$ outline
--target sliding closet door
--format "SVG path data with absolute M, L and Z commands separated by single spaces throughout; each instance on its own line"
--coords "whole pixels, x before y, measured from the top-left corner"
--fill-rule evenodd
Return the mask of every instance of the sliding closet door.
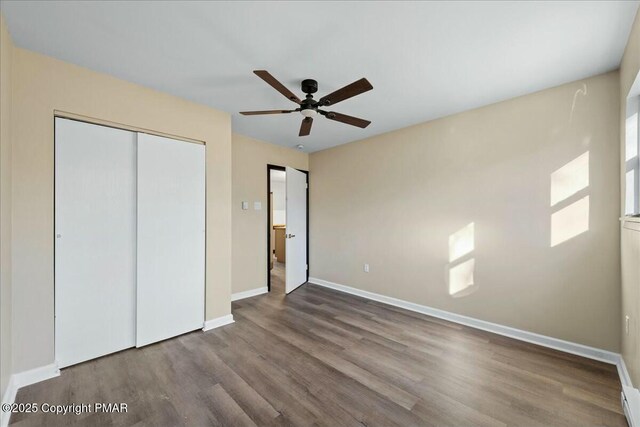
M 168 338 L 203 327 L 204 317 L 205 251 L 205 146 L 144 134 L 138 134 L 138 183 L 137 234 L 138 238 L 137 279 L 137 347 Z
M 131 132 L 64 119 L 56 118 L 55 123 L 55 341 L 56 360 L 61 368 L 134 346 L 136 342 L 135 304 L 136 246 L 136 134 Z

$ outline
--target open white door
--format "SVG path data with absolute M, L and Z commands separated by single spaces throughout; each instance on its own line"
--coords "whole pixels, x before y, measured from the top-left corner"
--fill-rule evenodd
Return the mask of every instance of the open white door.
M 287 217 L 286 226 L 286 282 L 285 289 L 287 294 L 291 292 L 307 281 L 307 178 L 306 174 L 290 167 L 286 167 L 286 213 Z

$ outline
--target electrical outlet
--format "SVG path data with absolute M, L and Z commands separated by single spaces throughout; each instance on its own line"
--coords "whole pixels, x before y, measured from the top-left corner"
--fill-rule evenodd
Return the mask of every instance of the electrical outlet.
M 364 267 L 364 272 L 368 273 L 369 271 L 369 264 L 366 264 L 365 262 Z
M 629 329 L 630 317 L 631 316 L 627 315 L 625 317 L 625 334 L 628 335 L 629 335 Z

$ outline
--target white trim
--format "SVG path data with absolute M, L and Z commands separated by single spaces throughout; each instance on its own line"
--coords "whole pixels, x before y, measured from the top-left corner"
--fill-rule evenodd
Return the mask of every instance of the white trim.
M 43 366 L 11 375 L 8 382 L 2 401 L 2 403 L 14 403 L 17 392 L 20 388 L 52 378 L 60 376 L 60 371 L 56 362 L 48 365 Z M 2 411 L 0 413 L 0 427 L 6 427 L 9 422 L 11 413 Z
M 60 371 L 56 362 L 51 364 L 18 373 L 12 375 L 13 381 L 17 389 L 52 378 L 60 376 Z
M 634 388 L 624 360 L 622 356 L 620 356 L 617 368 L 622 386 L 621 401 L 624 413 L 630 427 L 640 427 L 640 391 L 638 388 Z
M 630 216 L 627 215 L 627 216 L 619 218 L 621 222 L 629 222 L 640 223 L 640 217 L 636 217 Z
M 316 278 L 310 277 L 308 282 L 332 289 L 420 313 L 479 329 L 527 342 L 588 358 L 616 365 L 620 374 L 621 371 L 620 354 L 609 351 L 538 334 L 449 312 L 442 310 L 362 290 Z M 627 381 L 621 375 L 620 382 Z
M 233 314 L 228 315 L 217 318 L 208 320 L 204 322 L 203 331 L 207 331 L 216 328 L 233 323 L 234 323 Z
M 623 385 L 621 395 L 621 402 L 625 416 L 626 416 L 628 423 L 630 427 L 640 427 L 640 391 L 632 387 Z
M 626 365 L 622 356 L 619 356 L 619 359 L 617 364 L 616 364 L 621 383 L 623 386 L 632 387 L 632 382 L 630 376 L 626 367 Z
M 620 354 L 618 362 L 616 365 L 621 384 L 622 384 L 621 399 L 621 404 L 623 408 L 623 411 L 630 427 L 640 427 L 640 389 L 634 388 L 623 358 Z
M 16 386 L 14 382 L 14 376 L 12 375 L 9 379 L 4 395 L 2 399 L 2 404 L 14 404 L 18 388 Z M 11 412 L 7 412 L 0 410 L 0 427 L 7 427 L 9 423 Z
M 235 301 L 255 296 L 263 294 L 268 292 L 268 288 L 265 286 L 245 291 L 232 294 L 231 299 L 231 301 Z

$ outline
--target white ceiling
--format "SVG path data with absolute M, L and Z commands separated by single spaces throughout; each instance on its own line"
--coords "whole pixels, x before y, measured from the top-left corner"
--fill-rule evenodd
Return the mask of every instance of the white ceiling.
M 232 113 L 233 131 L 292 148 L 303 142 L 306 151 L 315 151 L 616 69 L 621 59 L 639 2 L 545 2 L 168 2 L 128 2 L 2 1 L 1 7 L 16 45 Z M 374 90 L 335 105 L 332 110 L 373 121 L 365 130 L 317 117 L 309 137 L 297 137 L 301 116 L 297 114 L 244 117 L 237 111 L 290 108 L 295 106 L 251 72 L 255 69 L 266 69 L 301 97 L 299 85 L 304 77 L 319 80 L 320 96 L 365 76 L 374 85 Z

